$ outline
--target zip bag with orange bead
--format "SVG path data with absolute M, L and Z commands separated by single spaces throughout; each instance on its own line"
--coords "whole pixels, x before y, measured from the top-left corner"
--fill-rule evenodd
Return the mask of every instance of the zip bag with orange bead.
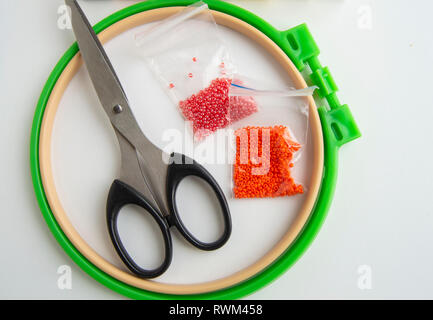
M 166 91 L 175 103 L 185 120 L 191 123 L 195 141 L 199 141 L 210 134 L 229 125 L 230 118 L 228 117 L 229 99 L 228 91 L 232 81 L 235 70 L 232 60 L 219 32 L 218 28 L 206 3 L 200 1 L 149 27 L 149 29 L 136 35 L 136 42 L 154 73 Z M 256 105 L 247 98 L 241 98 L 237 99 L 245 102 L 240 107 L 239 114 L 245 117 L 256 111 Z
M 233 149 L 232 183 L 233 197 L 238 198 L 260 198 L 290 196 L 306 192 L 305 166 L 296 166 L 300 161 L 304 161 L 305 154 L 308 153 L 308 132 L 309 110 L 308 96 L 313 95 L 314 87 L 298 90 L 283 87 L 277 89 L 271 85 L 267 91 L 262 89 L 267 87 L 262 82 L 258 85 L 250 79 L 240 79 L 236 77 L 230 89 L 229 117 L 238 120 L 230 122 L 234 135 L 232 141 L 234 142 Z M 232 107 L 232 103 L 239 103 L 238 99 L 247 97 L 260 106 L 260 110 L 244 119 L 238 119 L 238 106 Z M 252 89 L 258 86 L 260 90 Z

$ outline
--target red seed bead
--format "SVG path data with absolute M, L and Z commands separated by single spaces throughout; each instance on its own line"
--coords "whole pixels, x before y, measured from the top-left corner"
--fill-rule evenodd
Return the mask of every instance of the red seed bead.
M 208 87 L 202 90 L 195 95 L 191 95 L 188 99 L 179 102 L 179 107 L 186 120 L 193 122 L 193 129 L 195 137 L 199 140 L 217 130 L 225 127 L 231 123 L 239 120 L 257 111 L 257 106 L 255 100 L 250 97 L 229 97 L 229 89 L 231 84 L 231 80 L 226 78 L 215 78 Z

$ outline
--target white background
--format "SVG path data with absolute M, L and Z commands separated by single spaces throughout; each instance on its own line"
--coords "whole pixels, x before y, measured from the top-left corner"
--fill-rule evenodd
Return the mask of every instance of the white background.
M 280 29 L 286 29 L 303 22 L 307 23 L 322 51 L 320 58 L 323 64 L 329 66 L 340 88 L 339 99 L 349 105 L 363 134 L 362 138 L 343 147 L 340 153 L 339 177 L 334 200 L 327 219 L 313 244 L 296 264 L 276 281 L 249 297 L 253 299 L 357 298 L 362 299 L 395 298 L 433 298 L 432 253 L 433 210 L 430 199 L 433 188 L 433 176 L 430 169 L 433 136 L 429 125 L 433 115 L 429 95 L 433 65 L 431 61 L 433 50 L 430 31 L 433 26 L 430 17 L 433 7 L 430 1 L 367 1 L 319 0 L 299 1 L 291 0 L 230 1 L 255 13 Z M 2 212 L 0 251 L 0 298 L 118 299 L 122 297 L 101 285 L 78 268 L 63 251 L 52 236 L 43 220 L 34 196 L 30 175 L 28 150 L 32 117 L 40 91 L 55 63 L 72 42 L 71 32 L 57 28 L 58 10 L 63 1 L 51 0 L 36 1 L 26 0 L 4 1 L 0 2 L 0 32 L 4 41 L 0 51 L 0 92 L 3 99 L 1 122 L 1 194 Z M 92 24 L 135 1 L 80 1 Z M 59 290 L 57 267 L 69 264 L 72 268 L 72 290 Z M 358 287 L 358 267 L 370 265 L 372 273 L 372 288 L 363 290 Z M 364 20 L 369 9 L 372 14 L 371 26 Z

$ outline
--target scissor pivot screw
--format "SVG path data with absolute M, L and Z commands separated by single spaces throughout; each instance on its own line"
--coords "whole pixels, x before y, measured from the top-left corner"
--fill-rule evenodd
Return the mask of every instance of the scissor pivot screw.
M 113 112 L 117 114 L 121 113 L 123 110 L 122 106 L 121 105 L 117 105 L 113 107 Z

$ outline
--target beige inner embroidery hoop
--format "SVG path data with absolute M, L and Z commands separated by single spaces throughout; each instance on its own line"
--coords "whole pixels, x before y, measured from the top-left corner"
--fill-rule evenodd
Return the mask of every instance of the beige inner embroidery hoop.
M 139 278 L 116 267 L 102 257 L 89 246 L 81 237 L 70 221 L 59 199 L 55 186 L 51 162 L 51 138 L 55 116 L 62 96 L 66 88 L 79 69 L 82 65 L 82 60 L 79 51 L 65 68 L 52 91 L 44 113 L 39 142 L 40 170 L 44 189 L 51 209 L 62 230 L 75 247 L 94 265 L 111 276 L 125 283 L 141 289 L 160 293 L 184 295 L 205 293 L 224 289 L 245 281 L 259 273 L 270 265 L 282 254 L 287 250 L 306 224 L 314 206 L 319 191 L 323 171 L 324 149 L 322 131 L 320 120 L 314 100 L 309 96 L 309 122 L 311 130 L 313 147 L 313 159 L 312 174 L 307 195 L 302 207 L 286 233 L 280 240 L 268 253 L 253 264 L 242 270 L 224 278 L 197 284 L 174 284 L 160 283 L 155 280 L 148 280 Z M 305 80 L 284 52 L 271 40 L 261 32 L 245 22 L 229 15 L 216 11 L 212 11 L 215 21 L 219 24 L 230 28 L 245 35 L 266 49 L 277 61 L 287 73 L 298 89 L 307 87 Z M 172 7 L 151 10 L 136 14 L 120 21 L 105 29 L 98 35 L 100 40 L 103 44 L 120 34 L 139 25 L 162 19 L 179 11 L 183 7 Z

